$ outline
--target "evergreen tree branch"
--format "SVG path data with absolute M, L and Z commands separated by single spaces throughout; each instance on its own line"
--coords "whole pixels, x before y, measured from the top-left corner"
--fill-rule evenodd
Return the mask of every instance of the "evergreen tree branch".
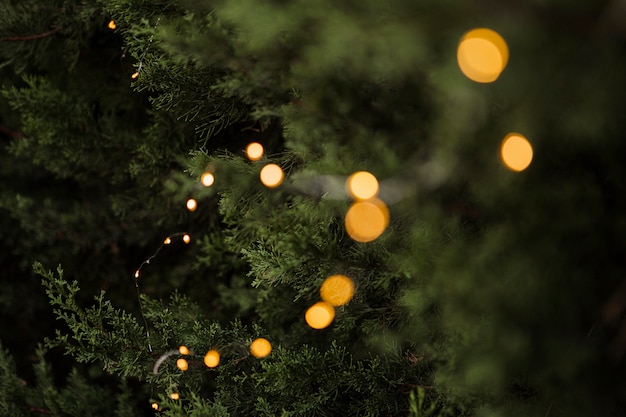
M 1 125 L 0 126 L 0 134 L 3 134 L 11 138 L 17 139 L 21 139 L 25 137 L 24 136 L 21 132 L 17 132 L 5 126 Z
M 61 27 L 58 27 L 46 32 L 33 35 L 24 36 L 20 36 L 6 37 L 1 38 L 2 41 L 28 41 L 35 40 L 47 37 L 52 35 L 60 31 Z
M 29 406 L 29 407 L 28 411 L 30 412 L 44 414 L 48 415 L 53 414 L 49 410 L 33 406 Z

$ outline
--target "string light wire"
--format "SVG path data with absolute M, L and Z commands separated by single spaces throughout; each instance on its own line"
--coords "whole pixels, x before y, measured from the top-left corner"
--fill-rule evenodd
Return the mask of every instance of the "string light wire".
M 158 374 L 158 371 L 160 367 L 165 360 L 171 356 L 178 354 L 180 352 L 177 350 L 170 350 L 165 353 L 158 358 L 154 365 L 153 370 L 153 374 Z
M 189 234 L 185 232 L 178 232 L 165 238 L 161 244 L 151 256 L 144 260 L 136 270 L 134 274 L 134 280 L 137 293 L 138 303 L 140 308 L 140 312 L 145 329 L 149 352 L 152 353 L 153 351 L 151 344 L 151 340 L 148 323 L 145 314 L 142 300 L 141 299 L 141 290 L 139 285 L 139 281 L 143 267 L 151 263 L 152 260 L 158 256 L 163 247 L 171 244 L 172 238 L 180 236 L 185 244 L 190 244 L 190 239 Z
M 153 42 L 154 36 L 154 34 L 152 34 L 149 39 L 148 45 L 147 45 L 139 59 L 137 70 L 131 77 L 131 78 L 136 79 L 139 75 L 142 70 L 143 66 L 143 62 Z M 158 17 L 158 18 L 153 28 L 155 31 L 158 26 L 160 22 L 161 17 Z

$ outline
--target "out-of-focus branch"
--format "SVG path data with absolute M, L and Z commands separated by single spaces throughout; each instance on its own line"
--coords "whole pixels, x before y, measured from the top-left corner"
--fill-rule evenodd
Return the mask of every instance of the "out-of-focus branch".
M 0 125 L 0 134 L 2 134 L 15 139 L 21 139 L 25 136 L 22 133 L 14 131 L 6 126 Z
M 599 34 L 618 34 L 626 37 L 626 0 L 609 0 L 600 17 L 597 29 Z
M 46 32 L 33 35 L 24 36 L 20 36 L 6 37 L 1 38 L 2 41 L 28 41 L 35 40 L 47 37 L 52 35 L 60 31 L 60 30 L 61 29 L 58 27 Z

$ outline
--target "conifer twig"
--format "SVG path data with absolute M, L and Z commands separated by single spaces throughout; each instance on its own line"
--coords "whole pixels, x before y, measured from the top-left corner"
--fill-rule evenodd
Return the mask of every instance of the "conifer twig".
M 17 132 L 5 126 L 1 125 L 0 126 L 0 133 L 15 139 L 20 139 L 25 138 L 23 134 L 19 132 Z
M 29 411 L 31 412 L 35 412 L 43 414 L 51 414 L 53 413 L 49 410 L 33 406 L 29 406 Z
M 47 37 L 52 35 L 60 31 L 60 27 L 56 27 L 56 28 L 46 32 L 33 35 L 24 36 L 20 36 L 6 37 L 1 38 L 2 41 L 26 41 L 35 40 Z

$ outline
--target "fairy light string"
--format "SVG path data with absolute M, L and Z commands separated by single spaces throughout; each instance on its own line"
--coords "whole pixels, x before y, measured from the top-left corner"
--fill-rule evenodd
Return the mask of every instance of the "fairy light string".
M 378 238 L 387 227 L 389 220 L 389 211 L 383 201 L 376 198 L 379 188 L 377 179 L 369 172 L 361 171 L 349 176 L 347 187 L 350 195 L 356 201 L 346 213 L 346 230 L 353 239 L 359 242 L 369 242 Z M 498 33 L 486 28 L 480 28 L 466 33 L 459 43 L 457 50 L 457 59 L 461 72 L 471 80 L 480 83 L 490 83 L 495 81 L 506 66 L 508 59 L 508 48 L 505 41 Z M 511 142 L 510 140 L 502 143 L 501 157 L 507 168 L 517 172 L 524 170 L 532 159 L 532 148 L 528 141 Z M 262 167 L 259 175 L 262 183 L 269 188 L 276 188 L 284 181 L 285 173 L 279 165 L 270 163 Z M 152 353 L 149 331 L 140 296 L 139 280 L 141 269 L 158 255 L 163 246 L 172 242 L 169 236 L 152 256 L 144 261 L 134 274 L 142 318 L 145 323 L 149 349 Z M 245 153 L 250 161 L 258 161 L 264 156 L 264 147 L 259 143 L 253 142 L 248 145 Z M 153 32 L 139 58 L 137 70 L 131 77 L 136 79 L 142 70 L 146 56 L 153 43 L 155 34 Z M 201 179 L 202 184 L 208 187 L 214 183 L 213 173 L 205 172 Z M 188 210 L 192 212 L 197 209 L 198 203 L 194 198 L 189 198 L 186 204 Z M 160 22 L 160 16 L 153 27 L 155 32 Z M 185 233 L 183 240 L 189 244 L 189 237 Z M 113 30 L 116 26 L 112 20 L 109 26 Z M 490 54 L 487 60 L 484 49 Z M 371 225 L 368 229 L 364 229 L 364 224 Z
M 141 72 L 143 67 L 143 63 L 148 51 L 152 45 L 154 37 L 154 32 L 150 37 L 148 43 L 148 44 L 140 56 L 136 72 L 131 75 L 131 78 L 134 79 L 138 78 L 138 77 Z M 161 17 L 158 17 L 156 22 L 152 30 L 156 30 L 160 22 Z
M 159 355 L 152 368 L 152 373 L 155 377 L 164 363 L 171 357 L 180 356 L 176 360 L 176 367 L 181 372 L 185 372 L 196 366 L 199 359 L 209 371 L 219 367 L 221 360 L 220 348 L 212 347 L 203 355 L 198 356 L 183 344 L 178 349 L 170 349 Z M 157 258 L 165 246 L 171 245 L 175 240 L 180 239 L 186 244 L 191 244 L 191 236 L 185 232 L 179 232 L 167 236 L 156 249 L 153 254 L 144 260 L 134 272 L 135 285 L 140 312 L 145 329 L 148 349 L 150 353 L 154 353 L 149 328 L 141 295 L 140 280 L 143 276 L 143 269 Z M 248 354 L 233 361 L 237 363 L 250 355 L 258 359 L 266 358 L 272 352 L 272 344 L 265 338 L 259 337 L 250 342 L 248 348 Z M 154 398 L 155 382 L 153 378 L 150 382 L 150 402 L 153 409 L 158 412 L 162 410 L 161 405 Z M 203 186 L 208 187 L 213 185 L 215 178 L 211 172 L 205 171 L 200 180 Z M 176 388 L 169 387 L 167 391 L 171 391 L 168 395 L 170 400 L 177 401 L 183 397 Z M 196 199 L 190 198 L 187 202 L 187 209 L 194 212 L 197 205 Z M 189 206 L 192 201 L 192 207 Z
M 172 238 L 178 237 L 180 236 L 182 241 L 186 244 L 190 243 L 191 239 L 189 234 L 185 232 L 178 232 L 165 238 L 162 243 L 151 256 L 144 260 L 136 270 L 134 274 L 134 280 L 137 293 L 138 303 L 140 308 L 140 312 L 145 329 L 149 352 L 153 353 L 148 323 L 145 315 L 143 303 L 141 299 L 141 290 L 139 285 L 139 281 L 142 274 L 142 270 L 145 266 L 150 264 L 152 260 L 157 257 L 164 246 L 169 246 L 172 242 Z
M 375 199 L 378 192 L 378 180 L 371 174 L 360 171 L 350 176 L 348 186 L 350 197 L 357 201 L 353 204 L 360 210 L 350 212 L 357 217 L 358 222 L 347 222 L 346 228 L 353 239 L 359 242 L 369 242 L 381 235 L 389 223 L 389 213 L 382 201 Z M 322 301 L 313 306 L 315 310 L 307 310 L 306 321 L 312 328 L 319 329 L 324 328 L 333 322 L 335 307 L 343 305 L 350 301 L 354 292 L 354 284 L 349 278 L 333 276 L 335 281 L 326 280 L 321 290 Z M 472 81 L 483 83 L 494 82 L 505 68 L 509 53 L 502 46 L 503 41 L 490 34 L 488 40 L 496 40 L 492 49 L 501 54 L 492 60 L 499 64 L 494 70 L 481 61 L 476 65 L 472 52 L 477 42 L 474 34 L 470 36 L 464 36 L 458 55 L 460 69 Z M 525 170 L 532 161 L 533 152 L 531 144 L 522 135 L 517 135 L 517 142 L 503 141 L 501 151 L 501 159 L 510 170 L 517 172 Z M 142 318 L 145 326 L 149 352 L 153 352 L 150 340 L 150 334 L 144 311 L 139 284 L 142 268 L 150 263 L 160 252 L 163 247 L 172 243 L 172 237 L 180 236 L 187 245 L 190 241 L 190 236 L 184 232 L 167 237 L 151 257 L 146 259 L 135 272 L 135 281 Z M 281 167 L 275 164 L 268 164 L 260 171 L 260 178 L 263 184 L 269 188 L 278 187 L 284 179 L 285 174 Z M 265 357 L 271 353 L 271 345 L 265 338 L 258 338 L 250 345 L 250 353 L 257 358 Z M 154 365 L 153 374 L 157 374 L 161 365 L 170 357 L 176 355 L 190 355 L 190 351 L 183 351 L 183 346 L 177 350 L 170 350 L 161 355 Z M 150 36 L 146 47 L 139 58 L 137 70 L 131 77 L 136 80 L 142 70 L 144 61 L 153 42 L 154 34 Z M 218 367 L 220 359 L 218 351 L 213 349 L 208 351 L 204 358 L 205 365 L 210 368 Z M 252 161 L 260 160 L 263 156 L 263 147 L 257 143 L 246 149 L 246 155 Z M 381 226 L 374 230 L 357 229 L 353 224 L 362 223 L 365 217 L 371 224 L 372 212 Z M 202 184 L 208 188 L 214 183 L 213 173 L 206 172 L 201 179 Z M 188 371 L 187 359 L 180 358 L 176 361 L 178 369 L 183 372 Z M 187 202 L 187 210 L 194 212 L 197 207 L 197 201 L 191 197 Z M 179 394 L 175 392 L 170 394 L 171 400 L 179 400 Z M 158 404 L 154 401 L 153 408 L 158 411 Z M 160 21 L 160 17 L 153 28 L 156 29 Z M 514 135 L 509 133 L 505 140 Z

